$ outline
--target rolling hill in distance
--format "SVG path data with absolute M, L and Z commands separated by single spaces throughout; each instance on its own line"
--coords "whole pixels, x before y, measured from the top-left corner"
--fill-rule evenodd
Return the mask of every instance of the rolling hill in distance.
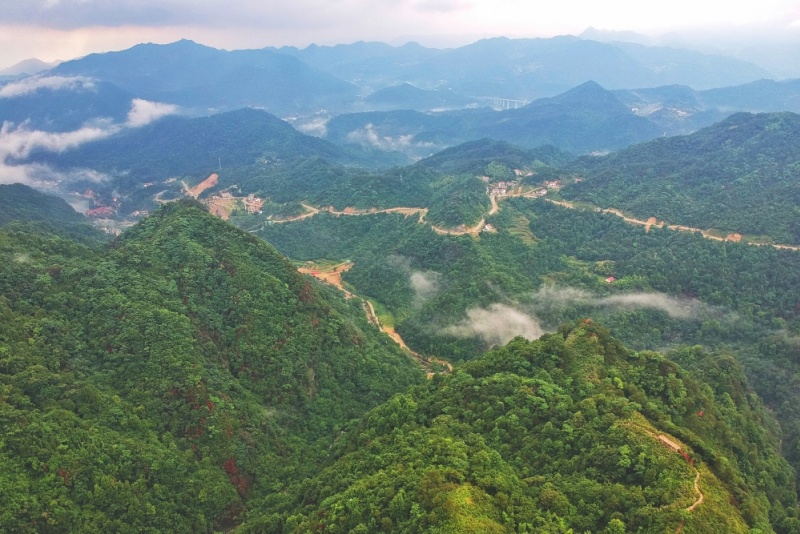
M 546 39 L 515 39 L 501 38 L 485 39 L 456 49 L 432 50 L 413 44 L 392 48 L 380 43 L 358 43 L 333 47 L 283 48 L 276 51 L 289 53 L 313 66 L 344 77 L 353 83 L 374 86 L 376 81 L 408 81 L 426 88 L 445 87 L 466 95 L 527 100 L 553 95 L 590 80 L 615 89 L 675 84 L 689 84 L 699 89 L 738 84 L 770 76 L 767 71 L 742 61 L 697 53 L 686 50 L 642 46 L 626 43 L 601 43 L 569 36 Z
M 284 121 L 262 110 L 246 108 L 240 110 L 203 117 L 192 118 L 177 116 L 167 117 L 140 128 L 130 129 L 61 154 L 42 152 L 32 157 L 32 161 L 43 161 L 63 167 L 86 166 L 109 173 L 116 169 L 126 174 L 125 181 L 132 183 L 165 179 L 180 174 L 201 174 L 217 170 L 223 163 L 226 167 L 254 164 L 257 159 L 288 160 L 300 158 L 321 157 L 333 162 L 348 163 L 362 163 L 367 166 L 409 161 L 404 156 L 376 151 L 373 156 L 360 147 L 349 149 L 297 131 Z
M 534 39 L 489 38 L 456 48 L 364 43 L 225 51 L 186 40 L 85 56 L 32 76 L 10 75 L 0 83 L 0 500 L 0 531 L 19 532 L 550 532 L 800 533 L 800 221 L 800 86 L 744 61 L 645 41 L 638 36 L 597 30 L 584 35 Z
M 86 76 L 110 82 L 143 98 L 176 104 L 205 113 L 210 108 L 224 110 L 248 106 L 263 107 L 273 112 L 284 113 L 315 109 L 355 96 L 357 87 L 284 54 L 276 54 L 266 50 L 223 51 L 185 40 L 167 45 L 142 44 L 125 51 L 90 55 L 80 59 L 62 63 L 49 72 L 69 76 Z

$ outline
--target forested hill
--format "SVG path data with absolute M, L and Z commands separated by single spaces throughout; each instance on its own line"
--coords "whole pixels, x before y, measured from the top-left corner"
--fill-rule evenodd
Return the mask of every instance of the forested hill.
M 341 163 L 390 164 L 407 161 L 405 157 L 379 152 L 373 153 L 360 149 L 353 150 L 337 146 L 327 141 L 300 133 L 287 123 L 262 110 L 247 108 L 200 118 L 167 117 L 141 128 L 126 130 L 112 137 L 86 144 L 77 149 L 61 154 L 43 153 L 35 154 L 31 159 L 60 167 L 92 168 L 116 176 L 124 189 L 143 182 L 162 181 L 170 177 L 208 173 L 219 170 L 220 166 L 228 167 L 254 164 L 257 160 L 284 161 L 315 157 Z
M 104 240 L 103 234 L 92 227 L 86 218 L 77 212 L 66 202 L 61 198 L 39 192 L 25 185 L 17 183 L 8 185 L 0 184 L 0 228 L 11 226 L 18 228 L 23 225 L 25 230 L 58 235 L 71 238 L 85 242 L 96 242 Z
M 420 370 L 389 340 L 367 322 L 361 305 L 346 301 L 302 276 L 269 245 L 209 215 L 200 206 L 179 202 L 164 207 L 101 251 L 63 239 L 18 231 L 0 231 L 0 455 L 0 531 L 105 532 L 205 532 L 231 528 L 254 500 L 274 495 L 315 472 L 329 439 L 343 423 L 423 378 Z
M 566 198 L 590 201 L 603 207 L 613 207 L 646 219 L 652 215 L 671 223 L 706 229 L 718 229 L 723 233 L 736 232 L 757 238 L 764 235 L 780 243 L 800 244 L 800 183 L 797 179 L 800 166 L 800 115 L 789 113 L 758 114 L 738 113 L 719 123 L 687 136 L 660 139 L 625 149 L 602 158 L 582 158 L 569 170 L 584 179 L 562 191 Z
M 791 470 L 778 454 L 776 438 L 763 429 L 767 415 L 756 398 L 748 394 L 742 373 L 733 360 L 708 356 L 698 348 L 685 350 L 683 355 L 697 370 L 690 373 L 656 352 L 631 353 L 597 324 L 585 321 L 531 343 L 519 338 L 454 372 L 396 397 L 371 412 L 334 446 L 333 461 L 313 479 L 307 480 L 283 513 L 268 513 L 246 525 L 245 532 L 444 532 L 448 533 L 573 532 L 673 532 L 700 533 L 793 532 L 797 521 L 782 514 L 797 503 L 791 484 Z
M 486 138 L 505 141 L 528 149 L 550 144 L 564 151 L 580 154 L 619 149 L 660 136 L 664 130 L 648 119 L 637 115 L 612 92 L 593 82 L 587 82 L 554 97 L 542 98 L 520 108 L 497 111 L 486 108 L 424 113 L 408 111 L 370 112 L 345 114 L 332 118 L 326 125 L 326 139 L 339 143 L 357 140 L 368 145 L 374 145 L 374 134 L 381 140 L 395 140 L 390 144 L 410 154 L 426 157 L 433 151 L 464 142 Z
M 416 163 L 417 167 L 429 169 L 444 173 L 467 173 L 479 175 L 485 174 L 487 166 L 493 162 L 501 163 L 510 169 L 527 169 L 532 167 L 551 166 L 561 166 L 575 159 L 571 155 L 549 145 L 542 146 L 532 149 L 522 148 L 503 141 L 496 141 L 488 138 L 484 138 L 479 140 L 466 142 L 446 149 Z

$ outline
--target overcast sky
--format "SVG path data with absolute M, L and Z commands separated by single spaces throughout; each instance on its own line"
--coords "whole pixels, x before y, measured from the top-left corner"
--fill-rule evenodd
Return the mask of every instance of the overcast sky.
M 412 39 L 428 46 L 458 46 L 489 36 L 544 37 L 562 34 L 579 34 L 589 26 L 611 30 L 628 30 L 653 35 L 677 32 L 688 36 L 705 30 L 720 35 L 750 30 L 751 34 L 800 35 L 800 0 L 657 0 L 246 0 L 0 0 L 0 69 L 32 56 L 45 60 L 68 59 L 94 52 L 124 49 L 141 42 L 167 43 L 183 38 L 224 49 L 259 48 L 266 46 L 351 43 L 360 40 L 379 40 L 399 45 Z

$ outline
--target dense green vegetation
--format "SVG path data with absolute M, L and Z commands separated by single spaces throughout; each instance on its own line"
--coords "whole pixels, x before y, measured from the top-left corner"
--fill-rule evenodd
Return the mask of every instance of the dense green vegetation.
M 520 167 L 539 182 L 570 158 L 554 149 L 522 150 L 503 143 L 471 142 L 408 167 L 375 172 L 342 165 L 328 144 L 305 145 L 273 118 L 249 123 L 250 110 L 230 117 L 250 125 L 238 132 L 261 140 L 232 148 L 236 165 L 226 166 L 214 191 L 229 187 L 267 197 L 266 214 L 285 218 L 304 211 L 303 202 L 338 208 L 426 207 L 426 220 L 395 213 L 337 217 L 326 213 L 286 224 L 237 213 L 234 220 L 295 260 L 350 260 L 355 265 L 342 276 L 349 289 L 370 300 L 415 351 L 459 363 L 454 373 L 423 383 L 421 369 L 367 320 L 360 301 L 301 275 L 270 244 L 213 218 L 196 202 L 169 203 L 108 246 L 65 204 L 16 185 L 0 191 L 0 498 L 0 530 L 17 531 L 253 531 L 566 532 L 683 531 L 690 532 L 799 532 L 796 484 L 800 455 L 800 253 L 705 239 L 699 235 L 630 225 L 610 213 L 565 209 L 543 200 L 502 199 L 500 212 L 488 217 L 489 199 L 480 175 L 507 182 Z M 610 156 L 569 162 L 564 174 L 584 176 L 563 194 L 637 213 L 669 190 L 660 219 L 727 230 L 721 219 L 741 225 L 731 229 L 796 242 L 796 159 L 784 136 L 796 133 L 797 115 L 735 115 L 727 122 L 688 137 L 658 141 Z M 133 189 L 150 170 L 188 172 L 190 163 L 152 160 L 161 148 L 145 142 L 141 169 L 125 177 Z M 196 155 L 211 146 L 193 130 L 181 138 L 182 119 L 173 119 L 175 144 Z M 438 235 L 431 226 L 471 225 L 485 216 L 492 228 L 477 235 Z M 692 484 L 699 472 L 705 502 L 691 513 L 684 511 L 697 497 Z M 658 434 L 680 443 L 687 457 L 675 452 Z M 761 208 L 759 227 L 744 224 L 757 213 L 749 205 Z M 112 169 L 121 150 L 102 156 Z M 585 86 L 601 103 L 605 96 Z
M 471 306 L 488 306 L 502 298 L 501 293 L 520 295 L 533 290 L 537 284 L 535 278 L 538 273 L 558 269 L 562 263 L 556 254 L 535 254 L 516 240 L 504 234 L 488 235 L 477 241 L 469 236 L 450 237 L 436 234 L 429 226 L 418 224 L 416 219 L 392 214 L 382 214 L 368 217 L 337 217 L 321 215 L 303 221 L 263 227 L 259 234 L 292 259 L 345 258 L 355 261 L 355 266 L 343 278 L 353 284 L 360 294 L 370 297 L 385 305 L 394 316 L 397 329 L 415 350 L 457 361 L 477 356 L 488 347 L 479 338 L 460 338 L 443 334 L 443 329 L 451 324 Z M 415 273 L 429 282 L 426 290 L 414 291 L 411 279 Z
M 314 472 L 333 434 L 347 421 L 423 378 L 419 369 L 395 345 L 367 323 L 362 308 L 302 276 L 267 244 L 214 218 L 194 204 L 178 203 L 166 206 L 106 248 L 92 248 L 64 239 L 14 230 L 0 231 L 0 419 L 3 433 L 0 437 L 0 530 L 11 532 L 47 531 L 58 532 L 198 532 L 226 529 L 237 523 L 254 499 L 279 498 L 283 491 Z
M 296 201 L 306 201 L 318 206 L 332 205 L 340 210 L 349 206 L 365 209 L 373 207 L 422 206 L 430 203 L 431 183 L 441 177 L 431 172 L 410 167 L 390 169 L 377 174 L 360 168 L 345 167 L 320 158 L 310 158 L 286 163 L 268 163 L 233 169 L 222 174 L 220 187 L 236 183 L 242 192 L 253 192 L 281 203 Z
M 455 227 L 461 225 L 470 226 L 480 220 L 482 216 L 490 207 L 490 202 L 486 192 L 486 185 L 475 176 L 464 175 L 460 176 L 445 176 L 431 184 L 432 194 L 430 198 L 424 205 L 431 206 L 427 218 L 431 223 L 448 227 Z
M 793 386 L 800 375 L 800 354 L 797 341 L 800 336 L 800 253 L 771 248 L 713 241 L 689 234 L 655 229 L 646 234 L 641 228 L 628 225 L 615 216 L 588 212 L 575 213 L 544 202 L 534 203 L 516 200 L 510 203 L 535 219 L 531 226 L 536 234 L 582 262 L 593 271 L 618 276 L 613 287 L 625 290 L 655 290 L 702 300 L 716 308 L 693 311 L 695 321 L 675 320 L 663 314 L 658 318 L 638 312 L 605 319 L 617 336 L 638 348 L 657 347 L 678 343 L 703 345 L 719 350 L 732 351 L 744 366 L 752 385 L 779 418 L 784 432 L 784 453 L 796 467 L 800 467 L 800 400 Z
M 800 373 L 796 339 L 800 333 L 798 314 L 800 254 L 789 251 L 708 240 L 696 235 L 655 228 L 648 233 L 610 214 L 565 209 L 547 202 L 514 199 L 503 202 L 500 213 L 489 220 L 500 232 L 481 234 L 481 238 L 439 236 L 414 220 L 386 215 L 363 218 L 317 217 L 300 222 L 265 227 L 261 234 L 293 259 L 348 258 L 356 264 L 344 277 L 359 293 L 374 299 L 392 313 L 395 327 L 415 350 L 459 361 L 477 357 L 491 342 L 475 333 L 456 338 L 450 329 L 471 309 L 489 309 L 498 302 L 531 316 L 545 329 L 553 330 L 565 321 L 589 316 L 609 326 L 613 333 L 636 350 L 702 345 L 714 353 L 732 353 L 743 365 L 753 385 L 780 419 L 784 438 L 784 453 L 796 466 L 800 465 L 797 444 L 800 440 L 800 399 L 792 387 Z M 613 275 L 614 283 L 604 281 Z
M 212 192 L 235 184 L 239 193 L 254 193 L 273 202 L 294 205 L 302 201 L 317 206 L 332 206 L 339 211 L 351 206 L 360 209 L 406 207 L 426 207 L 430 209 L 428 219 L 435 224 L 451 227 L 475 224 L 490 207 L 484 184 L 473 174 L 444 174 L 419 166 L 399 167 L 377 172 L 334 164 L 320 158 L 311 158 L 285 162 L 270 162 L 231 169 L 222 173 L 219 184 Z M 280 215 L 278 209 L 272 212 Z
M 756 115 L 741 113 L 688 136 L 660 139 L 623 150 L 602 158 L 586 158 L 578 161 L 568 171 L 581 175 L 585 180 L 562 190 L 564 197 L 590 201 L 603 207 L 613 207 L 644 218 L 653 216 L 670 222 L 704 229 L 713 228 L 726 233 L 736 232 L 757 238 L 765 237 L 779 243 L 800 244 L 800 188 L 797 177 L 800 166 L 800 148 L 793 141 L 800 133 L 800 116 L 792 113 L 760 114 Z
M 58 197 L 44 194 L 22 184 L 14 184 L 6 185 L 0 184 L 0 228 L 7 227 L 22 227 L 26 230 L 46 234 L 53 234 L 87 243 L 98 243 L 108 238 L 100 232 L 94 229 L 83 215 L 79 214 L 66 202 Z
M 798 520 L 785 514 L 796 507 L 796 497 L 791 488 L 791 470 L 779 456 L 764 407 L 747 392 L 741 369 L 729 358 L 712 357 L 697 348 L 685 351 L 698 371 L 688 372 L 658 353 L 629 351 L 594 323 L 583 323 L 530 343 L 519 338 L 448 375 L 396 397 L 370 413 L 335 445 L 333 460 L 320 474 L 304 482 L 293 506 L 282 514 L 267 514 L 244 530 L 256 532 L 538 532 L 673 532 L 682 522 L 684 532 L 796 531 Z M 662 432 L 683 444 L 686 459 L 660 441 Z M 698 471 L 704 500 L 692 513 L 683 511 L 699 498 L 692 486 Z

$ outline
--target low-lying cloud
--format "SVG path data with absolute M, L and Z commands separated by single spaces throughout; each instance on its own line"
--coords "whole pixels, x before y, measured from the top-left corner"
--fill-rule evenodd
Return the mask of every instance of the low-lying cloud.
M 108 176 L 89 169 L 74 169 L 66 172 L 57 171 L 46 165 L 23 162 L 36 151 L 58 153 L 74 149 L 86 143 L 105 139 L 126 129 L 142 127 L 167 115 L 174 114 L 180 110 L 177 106 L 138 99 L 133 99 L 126 123 L 115 123 L 109 119 L 93 119 L 77 130 L 65 132 L 53 132 L 31 129 L 27 122 L 17 125 L 5 121 L 0 128 L 0 184 L 21 183 L 32 185 L 45 181 L 52 182 L 83 180 L 98 182 L 106 180 Z
M 682 299 L 659 293 L 633 293 L 608 296 L 599 296 L 584 290 L 566 287 L 545 286 L 526 299 L 526 303 L 511 305 L 496 303 L 484 308 L 471 308 L 466 311 L 466 318 L 455 324 L 444 329 L 443 333 L 459 337 L 480 337 L 489 345 L 504 344 L 519 335 L 530 340 L 536 339 L 545 333 L 545 328 L 539 318 L 546 318 L 550 315 L 561 316 L 559 312 L 565 308 L 573 306 L 581 306 L 591 308 L 604 308 L 613 311 L 644 309 L 659 310 L 676 319 L 690 319 L 708 315 L 719 316 L 721 311 L 694 299 Z
M 505 344 L 516 336 L 521 336 L 532 341 L 542 336 L 545 332 L 537 319 L 533 316 L 517 308 L 505 304 L 495 303 L 486 308 L 472 308 L 467 310 L 465 319 L 458 323 L 444 329 L 443 333 L 458 337 L 480 337 L 489 345 Z
M 708 312 L 712 308 L 695 299 L 683 299 L 656 292 L 648 293 L 643 292 L 637 293 L 620 294 L 609 296 L 599 296 L 586 291 L 573 288 L 561 288 L 553 286 L 544 286 L 531 296 L 530 300 L 532 308 L 539 314 L 543 316 L 547 313 L 563 307 L 577 305 L 591 307 L 607 308 L 619 310 L 648 309 L 660 310 L 675 318 L 684 319 L 692 317 L 703 311 Z
M 308 135 L 319 137 L 325 137 L 327 134 L 327 124 L 330 118 L 326 117 L 315 117 L 315 118 L 301 122 L 295 122 L 293 125 L 297 130 Z
M 127 116 L 127 126 L 133 128 L 144 126 L 166 116 L 179 113 L 179 107 L 175 105 L 149 101 L 137 98 L 132 101 L 131 109 Z
M 47 185 L 46 190 L 64 183 L 72 183 L 77 181 L 99 183 L 107 181 L 110 176 L 92 169 L 70 169 L 66 171 L 57 170 L 47 165 L 38 163 L 28 164 L 10 165 L 0 162 L 0 184 L 7 184 L 20 183 L 31 186 L 38 186 Z
M 112 124 L 108 121 L 98 121 L 91 125 L 87 125 L 77 130 L 66 132 L 50 132 L 39 130 L 32 130 L 24 123 L 18 126 L 5 121 L 0 129 L 0 156 L 4 161 L 8 158 L 17 159 L 26 159 L 33 151 L 38 150 L 59 153 L 75 148 L 87 142 L 94 141 L 108 137 L 120 131 L 120 126 Z
M 386 151 L 395 151 L 406 152 L 419 149 L 427 149 L 436 147 L 434 143 L 426 142 L 414 142 L 414 134 L 405 134 L 393 137 L 381 135 L 372 123 L 369 123 L 363 128 L 352 131 L 347 134 L 347 140 L 352 143 L 356 143 L 369 148 L 375 148 Z
M 409 285 L 414 293 L 413 304 L 416 307 L 420 307 L 428 300 L 434 297 L 439 293 L 441 286 L 440 282 L 441 276 L 439 272 L 418 270 L 413 268 L 409 259 L 399 255 L 390 255 L 389 262 L 396 266 L 409 277 Z
M 410 275 L 410 283 L 411 287 L 414 292 L 414 304 L 418 306 L 438 294 L 440 287 L 438 273 L 431 271 L 412 271 Z
M 63 90 L 95 90 L 95 83 L 93 79 L 86 77 L 79 76 L 75 77 L 55 76 L 33 76 L 17 81 L 12 82 L 0 87 L 0 98 L 14 98 L 27 95 L 42 90 L 56 91 Z

